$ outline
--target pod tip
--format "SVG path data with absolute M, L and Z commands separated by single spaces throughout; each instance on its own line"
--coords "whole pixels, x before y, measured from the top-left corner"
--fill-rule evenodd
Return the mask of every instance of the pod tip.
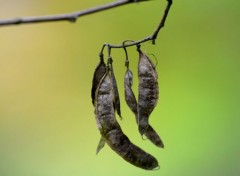
M 161 141 L 156 145 L 160 148 L 164 148 L 164 145 L 162 141 Z
M 156 167 L 151 170 L 154 170 L 155 171 L 160 169 L 160 166 L 158 164 Z

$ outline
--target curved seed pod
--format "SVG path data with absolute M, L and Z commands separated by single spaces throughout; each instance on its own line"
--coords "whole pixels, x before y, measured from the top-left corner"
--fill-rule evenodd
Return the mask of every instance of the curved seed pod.
M 98 128 L 102 136 L 105 141 L 110 147 L 113 150 L 120 155 L 123 159 L 132 164 L 143 169 L 150 170 L 159 168 L 157 160 L 151 155 L 147 153 L 135 145 L 131 143 L 127 136 L 123 133 L 115 117 L 114 111 L 113 100 L 114 97 L 113 92 L 113 88 L 111 80 L 108 73 L 106 73 L 101 80 L 98 87 L 96 92 L 95 111 L 96 119 Z
M 154 65 L 151 61 L 146 55 L 142 53 L 142 51 L 138 48 L 139 55 L 138 72 L 139 84 L 138 89 L 139 93 L 138 98 L 138 119 L 139 131 L 141 135 L 145 134 L 148 128 L 148 120 L 151 113 L 157 104 L 159 92 L 158 87 L 158 77 Z
M 92 103 L 94 106 L 95 96 L 95 95 L 97 87 L 98 86 L 101 79 L 104 75 L 106 72 L 106 64 L 104 63 L 104 59 L 102 53 L 100 56 L 100 61 L 94 72 L 94 76 L 92 82 L 92 87 L 91 91 Z M 99 151 L 104 147 L 105 141 L 101 138 L 98 145 L 96 154 L 98 154 Z
M 126 74 L 125 72 L 124 82 L 124 86 L 125 100 L 127 104 L 132 111 L 136 116 L 137 118 L 137 102 L 134 94 L 131 87 L 132 87 L 133 77 L 133 75 L 130 69 L 127 69 Z
M 116 79 L 114 73 L 112 62 L 112 58 L 111 60 L 110 73 L 111 80 L 113 85 L 114 97 L 114 108 L 117 112 L 117 113 L 122 120 L 120 106 L 120 101 L 118 89 Z
M 91 96 L 92 98 L 92 104 L 94 104 L 95 98 L 95 93 L 98 85 L 101 79 L 106 72 L 106 64 L 105 64 L 103 59 L 103 55 L 100 55 L 100 61 L 98 65 L 95 70 L 94 75 L 92 82 Z
M 138 124 L 138 117 L 137 102 L 134 94 L 131 87 L 132 87 L 133 78 L 133 74 L 132 74 L 131 70 L 127 69 L 126 73 L 125 74 L 124 80 L 125 98 L 127 104 L 132 111 L 135 115 L 135 117 Z M 164 148 L 164 145 L 161 139 L 154 129 L 149 125 L 145 133 L 145 135 L 152 143 L 161 148 Z

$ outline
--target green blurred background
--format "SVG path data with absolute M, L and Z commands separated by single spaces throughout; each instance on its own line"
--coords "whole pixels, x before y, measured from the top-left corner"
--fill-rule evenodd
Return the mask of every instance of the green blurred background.
M 129 137 L 131 141 L 150 153 L 158 159 L 161 169 L 157 171 L 148 171 L 142 170 L 126 162 L 107 146 L 96 156 L 95 151 L 100 135 L 97 129 L 93 108 L 90 97 L 92 76 L 98 61 L 98 54 L 104 42 L 117 44 L 127 39 L 138 40 L 148 35 L 155 29 L 166 5 L 165 1 L 154 0 L 150 2 L 129 5 L 80 18 L 75 24 L 64 22 L 49 23 L 4 27 L 0 27 L 0 176 L 9 176 L 111 176 L 135 175 L 142 176 L 188 176 L 240 176 L 240 130 L 239 126 L 240 102 L 240 48 L 240 20 L 240 2 L 235 0 L 189 1 L 191 0 L 174 1 L 164 29 L 160 33 L 155 45 L 148 43 L 142 45 L 142 49 L 148 53 L 154 53 L 158 60 L 157 68 L 159 75 L 160 99 L 150 119 L 151 124 L 161 136 L 165 144 L 164 150 L 155 147 L 148 141 L 143 141 L 139 135 L 133 114 L 127 107 L 124 100 L 123 87 L 123 77 L 125 72 L 124 61 L 124 50 L 112 50 L 116 76 L 120 92 L 123 120 L 119 122 L 123 130 Z M 22 16 L 31 16 L 72 12 L 109 2 L 111 0 L 50 0 L 0 0 L 0 19 Z M 135 47 L 128 49 L 130 58 L 130 66 L 134 73 L 134 89 L 137 93 L 137 66 L 138 56 Z

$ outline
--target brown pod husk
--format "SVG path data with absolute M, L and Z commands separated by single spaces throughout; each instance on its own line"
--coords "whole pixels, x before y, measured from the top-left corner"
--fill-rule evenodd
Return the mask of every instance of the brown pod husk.
M 111 79 L 108 73 L 106 73 L 101 80 L 98 87 L 96 91 L 95 112 L 96 117 L 97 125 L 102 137 L 109 146 L 113 150 L 120 155 L 123 159 L 132 164 L 142 169 L 151 170 L 159 168 L 157 160 L 151 155 L 147 153 L 135 145 L 131 143 L 127 136 L 123 133 L 115 117 L 113 102 L 114 95 L 113 91 L 113 87 Z
M 101 54 L 100 57 L 100 61 L 96 68 L 94 72 L 94 74 L 92 82 L 92 87 L 91 91 L 92 103 L 94 106 L 95 96 L 95 95 L 97 87 L 98 86 L 100 81 L 106 72 L 106 64 L 104 62 L 103 54 Z M 98 154 L 100 150 L 104 147 L 105 143 L 105 141 L 101 138 L 97 147 L 96 154 Z
M 126 74 L 125 72 L 124 82 L 124 86 L 125 100 L 128 106 L 135 115 L 137 116 L 137 102 L 134 94 L 132 90 L 133 76 L 133 75 L 130 69 L 127 69 Z
M 139 131 L 141 135 L 145 134 L 148 128 L 149 122 L 148 122 L 150 114 L 151 114 L 157 103 L 158 99 L 159 92 L 158 83 L 158 78 L 156 70 L 154 65 L 151 61 L 146 55 L 142 53 L 142 51 L 138 48 L 139 55 L 138 72 L 139 83 L 138 90 L 139 93 L 138 98 L 138 121 Z
M 128 68 L 125 74 L 124 81 L 125 96 L 125 100 L 127 104 L 132 111 L 135 115 L 136 121 L 138 124 L 138 117 L 137 102 L 134 94 L 132 90 L 133 79 L 133 75 L 130 69 Z M 149 125 L 145 133 L 145 135 L 152 143 L 161 148 L 164 148 L 164 145 L 160 137 L 153 128 Z
M 106 64 L 105 64 L 103 59 L 103 55 L 100 55 L 100 61 L 94 72 L 94 74 L 92 82 L 92 87 L 91 91 L 92 103 L 94 106 L 95 97 L 95 93 L 98 85 L 101 79 L 106 72 Z
M 122 120 L 120 105 L 120 101 L 119 94 L 118 90 L 117 83 L 114 73 L 112 62 L 111 60 L 110 73 L 110 75 L 113 86 L 114 96 L 114 108 L 117 112 L 117 113 Z

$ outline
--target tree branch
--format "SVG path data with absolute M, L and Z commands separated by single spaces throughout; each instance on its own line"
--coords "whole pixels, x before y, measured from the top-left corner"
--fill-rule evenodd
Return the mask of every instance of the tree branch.
M 15 25 L 24 24 L 34 23 L 49 22 L 63 21 L 76 22 L 76 20 L 80 17 L 94 13 L 117 7 L 128 4 L 138 2 L 149 1 L 147 0 L 117 0 L 114 2 L 103 5 L 80 11 L 64 14 L 50 15 L 46 16 L 28 17 L 19 18 L 3 20 L 0 20 L 0 27 L 3 26 Z M 140 44 L 148 41 L 152 41 L 153 44 L 155 44 L 155 41 L 161 28 L 163 28 L 169 11 L 172 4 L 172 0 L 167 0 L 167 2 L 168 2 L 163 15 L 159 24 L 153 33 L 149 36 L 144 38 L 144 39 L 136 41 L 128 40 L 132 43 L 126 44 L 116 45 L 105 43 L 102 48 L 100 54 L 101 56 L 104 49 L 106 45 L 110 51 L 111 48 L 124 48 Z
M 50 22 L 63 21 L 76 22 L 76 20 L 80 17 L 94 13 L 117 7 L 128 4 L 136 2 L 136 0 L 117 0 L 117 1 L 99 6 L 84 10 L 70 13 L 64 14 L 60 14 L 43 16 L 29 17 L 17 18 L 2 20 L 0 20 L 0 26 L 4 26 L 15 25 L 24 24 L 35 23 Z M 137 2 L 140 2 L 147 1 L 149 0 L 137 0 Z

